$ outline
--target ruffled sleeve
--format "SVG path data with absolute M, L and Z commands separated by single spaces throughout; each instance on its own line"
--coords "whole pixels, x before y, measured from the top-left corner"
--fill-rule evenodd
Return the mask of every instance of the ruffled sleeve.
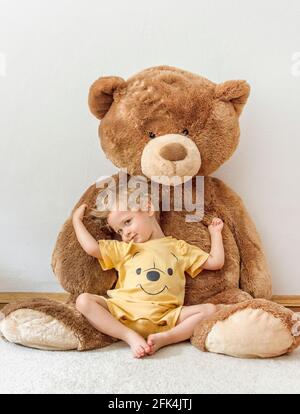
M 185 267 L 185 271 L 193 278 L 197 276 L 203 269 L 203 265 L 209 257 L 209 254 L 198 247 L 187 243 L 182 240 L 178 240 L 178 250 L 184 261 Z
M 101 256 L 98 260 L 103 270 L 108 270 L 114 268 L 118 269 L 122 263 L 126 260 L 128 254 L 131 248 L 132 243 L 127 243 L 115 240 L 99 240 L 98 242 Z

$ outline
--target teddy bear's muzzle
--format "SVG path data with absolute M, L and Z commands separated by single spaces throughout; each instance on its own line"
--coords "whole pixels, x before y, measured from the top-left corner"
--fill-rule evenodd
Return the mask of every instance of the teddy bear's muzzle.
M 143 151 L 141 159 L 141 166 L 143 174 L 153 181 L 166 185 L 176 185 L 181 184 L 189 180 L 198 173 L 201 165 L 201 158 L 200 153 L 195 143 L 189 137 L 178 134 L 170 134 L 158 137 L 148 142 Z

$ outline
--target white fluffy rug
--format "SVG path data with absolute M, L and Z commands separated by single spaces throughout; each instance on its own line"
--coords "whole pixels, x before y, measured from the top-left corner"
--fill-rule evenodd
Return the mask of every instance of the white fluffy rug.
M 0 337 L 0 393 L 117 393 L 157 393 L 161 394 L 168 393 L 200 394 L 205 393 L 300 393 L 300 349 L 287 356 L 267 360 L 251 359 L 241 359 L 199 351 L 188 342 L 170 346 L 160 350 L 153 356 L 138 360 L 133 358 L 129 349 L 126 344 L 120 342 L 99 350 L 83 352 L 70 351 L 64 352 L 36 350 L 9 343 Z

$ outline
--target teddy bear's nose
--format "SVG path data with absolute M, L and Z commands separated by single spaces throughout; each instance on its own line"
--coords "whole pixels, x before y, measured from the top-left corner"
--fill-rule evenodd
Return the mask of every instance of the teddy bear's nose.
M 173 161 L 178 161 L 183 160 L 187 156 L 187 152 L 184 146 L 178 143 L 171 143 L 164 145 L 160 150 L 160 156 L 166 160 Z
M 148 271 L 146 275 L 147 279 L 151 281 L 157 281 L 160 277 L 160 276 L 159 272 L 155 271 Z

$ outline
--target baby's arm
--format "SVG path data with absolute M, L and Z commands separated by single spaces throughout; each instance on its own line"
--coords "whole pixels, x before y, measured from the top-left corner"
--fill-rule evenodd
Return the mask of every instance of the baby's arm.
M 209 270 L 218 270 L 222 268 L 224 264 L 224 250 L 222 236 L 223 223 L 221 219 L 217 218 L 213 218 L 212 223 L 208 227 L 211 237 L 211 248 L 209 257 L 203 265 L 203 268 Z
M 97 259 L 101 258 L 100 250 L 98 243 L 87 230 L 82 221 L 83 219 L 85 209 L 87 206 L 87 204 L 83 204 L 78 208 L 77 208 L 73 214 L 72 220 L 74 229 L 78 240 L 80 244 L 87 254 L 91 256 L 96 257 Z

